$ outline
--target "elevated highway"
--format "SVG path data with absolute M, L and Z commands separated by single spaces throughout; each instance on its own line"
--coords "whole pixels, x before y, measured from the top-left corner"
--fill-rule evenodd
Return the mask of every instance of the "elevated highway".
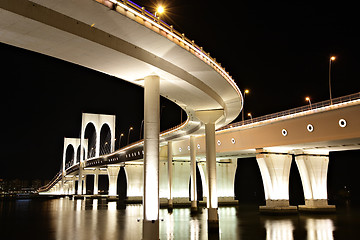
M 157 239 L 159 218 L 159 140 L 179 139 L 189 134 L 200 134 L 206 132 L 207 140 L 207 156 L 209 181 L 208 190 L 210 197 L 208 203 L 209 223 L 213 223 L 218 227 L 216 184 L 215 129 L 224 126 L 234 120 L 242 109 L 242 95 L 232 78 L 219 63 L 200 47 L 148 12 L 129 1 L 57 0 L 52 1 L 42 0 L 5 0 L 0 2 L 0 41 L 8 44 L 54 57 L 105 73 L 144 87 L 144 162 L 143 197 L 144 207 L 143 236 Z M 174 102 L 184 109 L 188 117 L 185 123 L 159 138 L 159 94 Z M 81 149 L 79 167 L 79 191 L 82 195 L 84 167 L 87 163 Z M 108 165 L 109 182 L 115 181 L 118 171 L 118 167 Z M 84 145 L 84 130 L 86 126 L 82 125 L 80 144 L 80 150 Z M 64 189 L 66 171 L 63 167 L 62 178 L 62 189 Z M 99 157 L 99 148 L 95 156 Z

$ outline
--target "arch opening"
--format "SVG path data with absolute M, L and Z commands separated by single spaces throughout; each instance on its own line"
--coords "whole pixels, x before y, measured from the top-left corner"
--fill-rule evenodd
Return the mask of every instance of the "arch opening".
M 101 128 L 100 133 L 100 155 L 102 155 L 109 154 L 111 151 L 111 131 L 109 125 L 105 123 Z
M 91 158 L 96 156 L 96 131 L 95 127 L 93 123 L 88 123 L 85 129 L 84 134 L 84 139 L 88 139 L 88 145 L 87 158 Z
M 69 144 L 66 149 L 65 156 L 65 169 L 66 169 L 70 167 L 74 164 L 74 149 L 73 145 Z

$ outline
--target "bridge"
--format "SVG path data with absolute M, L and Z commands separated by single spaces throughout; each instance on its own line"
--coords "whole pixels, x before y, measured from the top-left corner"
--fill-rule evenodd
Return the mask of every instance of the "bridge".
M 236 167 L 235 157 L 256 155 L 265 186 L 266 204 L 261 210 L 291 211 L 295 209 L 288 204 L 288 180 L 291 157 L 295 156 L 303 183 L 306 203 L 301 209 L 334 209 L 327 204 L 326 189 L 326 175 L 328 160 L 328 151 L 359 148 L 359 98 L 357 94 L 344 103 L 334 103 L 329 106 L 313 108 L 265 119 L 255 119 L 250 123 L 231 124 L 241 111 L 243 102 L 242 95 L 231 76 L 220 63 L 201 47 L 146 10 L 129 1 L 101 0 L 56 0 L 52 1 L 38 0 L 2 0 L 0 4 L 0 41 L 12 45 L 61 59 L 105 73 L 144 87 L 145 92 L 144 111 L 144 140 L 129 145 L 115 151 L 115 116 L 83 113 L 80 139 L 65 138 L 62 170 L 48 185 L 40 190 L 45 193 L 85 195 L 86 175 L 94 175 L 93 195 L 98 193 L 97 184 L 99 175 L 106 174 L 109 180 L 109 197 L 116 197 L 117 179 L 121 168 L 126 172 L 128 198 L 135 201 L 141 199 L 144 207 L 143 234 L 145 239 L 159 236 L 159 206 L 161 200 L 170 207 L 177 203 L 183 203 L 190 197 L 192 210 L 197 209 L 197 171 L 199 171 L 207 205 L 209 227 L 218 228 L 218 202 L 233 202 L 233 178 Z M 161 133 L 159 129 L 159 95 L 177 103 L 187 114 L 187 120 L 179 126 Z M 86 137 L 89 127 L 95 132 L 95 140 Z M 184 177 L 191 179 L 191 189 L 189 197 L 189 183 Z M 68 150 L 70 145 L 74 149 L 72 157 Z M 109 133 L 101 140 L 102 132 Z

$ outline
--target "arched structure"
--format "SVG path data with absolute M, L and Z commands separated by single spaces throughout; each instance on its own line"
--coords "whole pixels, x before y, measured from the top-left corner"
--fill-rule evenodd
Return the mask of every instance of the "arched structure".
M 84 145 L 85 134 L 85 130 L 88 124 L 91 123 L 93 124 L 95 128 L 96 138 L 95 157 L 99 157 L 100 155 L 100 132 L 102 128 L 105 124 L 109 127 L 111 136 L 110 141 L 110 151 L 112 152 L 114 151 L 115 137 L 115 115 L 94 114 L 88 113 L 83 113 L 82 116 L 81 137 L 81 145 Z
M 100 157 L 100 132 L 103 125 L 105 124 L 109 127 L 111 136 L 110 141 L 110 152 L 114 151 L 115 137 L 115 115 L 96 114 L 84 113 L 82 114 L 81 135 L 80 143 L 83 147 L 85 144 L 85 131 L 88 124 L 91 123 L 95 127 L 96 139 L 95 154 L 95 158 Z M 83 176 L 84 160 L 85 160 L 84 155 L 88 155 L 82 151 L 80 153 L 80 158 L 81 160 L 79 166 L 79 181 L 78 192 L 81 194 L 83 191 Z

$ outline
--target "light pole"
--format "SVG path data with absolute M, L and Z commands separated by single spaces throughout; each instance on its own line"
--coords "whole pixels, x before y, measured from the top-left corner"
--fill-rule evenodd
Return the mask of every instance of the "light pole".
M 312 107 L 310 97 L 306 97 L 305 100 L 309 102 L 310 108 L 311 111 L 312 109 Z
M 133 130 L 133 127 L 130 127 L 128 131 L 127 146 L 129 143 L 129 138 L 131 130 Z
M 332 105 L 333 104 L 332 99 L 331 83 L 331 69 L 332 63 L 336 58 L 335 56 L 331 56 L 329 62 L 329 89 L 330 101 L 330 105 Z
M 246 94 L 250 93 L 249 92 L 249 90 L 247 89 L 244 90 L 243 102 L 242 117 L 242 121 L 244 124 L 244 108 L 245 98 Z
M 122 138 L 124 135 L 125 134 L 121 133 L 119 139 L 119 150 L 121 147 L 121 142 Z
M 142 120 L 140 130 L 140 141 L 142 136 L 142 132 L 144 121 L 145 120 Z
M 248 113 L 248 116 L 250 117 L 252 124 L 253 122 L 252 114 L 250 113 Z

